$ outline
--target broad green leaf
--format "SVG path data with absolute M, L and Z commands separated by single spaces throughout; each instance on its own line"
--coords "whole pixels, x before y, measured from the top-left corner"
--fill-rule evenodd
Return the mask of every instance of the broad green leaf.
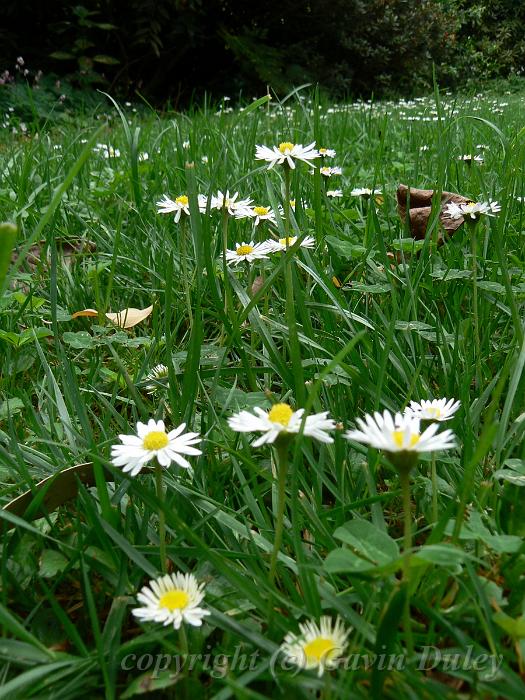
M 350 285 L 345 287 L 345 290 L 354 291 L 372 294 L 388 293 L 391 292 L 391 285 L 387 284 L 382 284 L 378 283 L 374 284 L 367 284 L 356 282 L 351 282 Z
M 504 462 L 504 467 L 509 467 L 495 471 L 493 475 L 493 479 L 502 479 L 515 485 L 520 486 L 525 486 L 525 461 L 518 459 L 509 459 Z
M 468 554 L 462 550 L 450 544 L 434 544 L 421 546 L 412 559 L 416 565 L 419 559 L 424 562 L 455 569 L 460 565 L 468 558 Z
M 16 414 L 21 412 L 24 408 L 24 403 L 20 398 L 14 397 L 15 398 L 10 398 L 0 403 L 0 421 L 8 418 L 8 416 Z
M 68 559 L 60 552 L 56 550 L 46 549 L 41 553 L 40 561 L 39 574 L 45 578 L 52 578 L 65 569 L 68 565 Z
M 353 243 L 347 240 L 328 235 L 326 238 L 326 243 L 341 257 L 349 259 L 362 257 L 366 252 L 366 248 L 362 245 Z
M 150 671 L 142 674 L 133 680 L 121 696 L 122 700 L 129 698 L 154 692 L 170 687 L 176 684 L 182 678 L 180 673 L 174 666 L 173 670 L 157 670 L 153 669 Z M 159 663 L 164 663 L 161 656 Z
M 394 239 L 391 243 L 392 248 L 395 250 L 399 250 L 412 253 L 421 250 L 425 246 L 426 242 L 425 240 L 417 240 L 413 238 L 400 238 L 398 239 Z
M 362 520 L 354 520 L 348 522 L 334 532 L 334 537 L 344 542 L 349 547 L 334 550 L 330 552 L 324 564 L 324 568 L 331 573 L 354 572 L 369 573 L 392 564 L 399 558 L 399 549 L 397 543 L 386 533 L 368 521 Z
M 500 610 L 493 615 L 493 621 L 513 638 L 521 639 L 525 639 L 525 616 L 521 616 L 518 618 L 513 618 Z
M 63 342 L 69 345 L 74 348 L 79 349 L 91 349 L 97 344 L 94 338 L 88 332 L 84 331 L 77 332 L 65 332 L 63 335 Z
M 119 59 L 116 58 L 111 56 L 100 54 L 97 55 L 92 58 L 95 62 L 108 65 L 116 65 L 120 63 Z
M 2 292 L 5 278 L 11 261 L 12 252 L 14 247 L 17 234 L 17 229 L 14 224 L 5 222 L 7 223 L 0 223 L 0 293 Z
M 477 540 L 482 542 L 495 551 L 501 553 L 512 553 L 518 551 L 522 544 L 522 538 L 515 535 L 497 534 L 493 534 L 484 523 L 479 512 L 473 511 L 469 514 L 469 519 L 463 523 L 459 535 L 459 539 L 464 540 Z M 452 520 L 448 525 L 446 530 L 448 534 L 452 534 L 453 528 Z
M 74 60 L 75 56 L 72 54 L 68 52 L 64 51 L 56 51 L 49 54 L 51 58 L 54 58 L 58 60 Z

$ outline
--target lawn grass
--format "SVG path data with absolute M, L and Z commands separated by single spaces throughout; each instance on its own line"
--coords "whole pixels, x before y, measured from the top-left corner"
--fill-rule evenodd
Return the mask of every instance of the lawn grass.
M 0 698 L 126 698 L 151 689 L 151 697 L 254 698 L 521 698 L 524 694 L 525 529 L 520 511 L 525 474 L 524 327 L 524 94 L 434 95 L 414 101 L 331 105 L 299 91 L 280 103 L 263 99 L 231 112 L 226 101 L 184 114 L 160 115 L 107 102 L 109 121 L 101 114 L 16 135 L 0 131 L 0 220 L 17 223 L 20 255 L 10 270 L 0 302 L 0 469 L 2 509 Z M 343 438 L 357 418 L 374 411 L 403 411 L 410 401 L 443 397 L 460 399 L 462 407 L 444 427 L 455 431 L 457 448 L 437 453 L 437 521 L 433 513 L 432 456 L 425 453 L 410 478 L 413 545 L 403 580 L 403 529 L 406 514 L 399 475 L 382 452 Z M 474 277 L 471 229 L 463 225 L 445 245 L 437 247 L 438 207 L 434 205 L 424 243 L 412 243 L 408 226 L 397 214 L 395 193 L 398 185 L 457 192 L 475 201 L 499 201 L 502 211 L 479 222 Z M 156 479 L 154 461 L 134 479 L 110 463 L 110 447 L 151 417 L 200 433 L 202 456 L 190 457 L 191 471 L 172 465 Z M 226 421 L 234 413 L 280 402 L 315 413 L 326 411 L 339 424 L 329 445 L 298 435 L 285 448 L 251 447 L 253 435 L 233 432 Z M 166 570 L 190 572 L 206 585 L 203 606 L 211 613 L 200 627 L 139 623 L 132 615 L 138 590 Z M 320 615 L 339 616 L 350 631 L 343 665 L 322 675 L 297 668 L 278 652 L 286 634 Z M 256 144 L 276 145 L 284 141 L 336 149 L 337 156 L 316 164 L 341 166 L 344 174 L 327 179 L 301 162 L 289 173 L 294 212 L 285 205 L 286 171 L 254 159 Z M 247 265 L 224 266 L 223 245 L 266 240 L 272 231 L 315 238 L 313 249 L 298 247 Z M 197 194 L 212 196 L 219 189 L 276 209 L 276 226 L 198 209 Z M 85 462 L 90 480 L 52 481 L 48 493 L 64 503 L 41 514 L 43 490 L 35 488 L 22 509 L 4 506 L 48 477 Z M 274 568 L 271 561 L 281 496 L 276 476 L 287 453 L 283 539 Z M 116 327 L 104 314 L 153 305 L 151 316 L 129 330 Z M 189 195 L 190 216 L 159 215 L 155 203 L 163 196 Z M 351 197 L 353 187 L 381 189 L 383 199 Z M 482 154 L 484 164 L 460 162 L 463 154 Z M 156 381 L 147 377 L 158 363 L 168 372 Z M 119 150 L 119 157 L 106 157 L 98 142 Z M 94 309 L 99 316 L 71 317 L 83 309 Z M 325 191 L 341 188 L 343 198 L 328 197 Z

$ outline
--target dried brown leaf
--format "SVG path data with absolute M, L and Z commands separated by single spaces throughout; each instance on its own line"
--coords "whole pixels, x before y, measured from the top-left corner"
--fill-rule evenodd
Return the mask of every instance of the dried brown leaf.
M 418 240 L 424 239 L 432 207 L 432 199 L 434 195 L 434 190 L 426 190 L 415 188 L 409 188 L 405 185 L 400 184 L 397 191 L 398 212 L 401 219 L 405 221 L 407 214 L 407 200 L 409 200 L 409 213 L 408 211 L 410 229 L 413 237 Z M 464 222 L 464 218 L 452 219 L 445 212 L 445 205 L 451 202 L 462 204 L 468 202 L 468 199 L 459 194 L 443 191 L 441 195 L 441 211 L 439 216 L 442 226 L 450 235 L 458 229 Z M 441 232 L 438 241 L 441 245 L 444 241 Z
M 92 309 L 85 309 L 81 311 L 78 311 L 72 314 L 71 318 L 84 317 L 98 317 L 98 313 L 96 310 Z
M 131 307 L 118 312 L 109 312 L 104 315 L 116 325 L 122 328 L 127 329 L 131 328 L 147 318 L 152 313 L 153 305 L 151 305 L 144 309 L 139 309 Z M 98 317 L 99 313 L 94 309 L 89 308 L 73 313 L 71 318 L 86 317 Z
M 107 318 L 118 326 L 125 329 L 131 328 L 147 318 L 152 313 L 153 305 L 151 305 L 144 309 L 139 309 L 131 307 L 115 313 L 109 312 L 105 314 Z

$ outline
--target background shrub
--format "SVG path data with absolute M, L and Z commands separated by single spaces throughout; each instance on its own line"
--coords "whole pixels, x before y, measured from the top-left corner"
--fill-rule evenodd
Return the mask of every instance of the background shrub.
M 472 78 L 505 76 L 523 71 L 525 4 L 508 0 L 298 0 L 269 0 L 255 4 L 239 0 L 85 0 L 82 6 L 67 0 L 58 0 L 51 4 L 36 0 L 23 3 L 7 0 L 0 37 L 0 69 L 13 71 L 17 56 L 23 56 L 30 69 L 58 74 L 78 86 L 101 86 L 125 96 L 138 90 L 150 99 L 164 101 L 169 98 L 175 106 L 187 103 L 195 93 L 260 95 L 267 85 L 282 95 L 302 83 L 319 83 L 333 98 L 349 94 L 363 96 L 420 92 L 432 85 L 432 65 L 436 63 L 440 83 L 456 84 Z

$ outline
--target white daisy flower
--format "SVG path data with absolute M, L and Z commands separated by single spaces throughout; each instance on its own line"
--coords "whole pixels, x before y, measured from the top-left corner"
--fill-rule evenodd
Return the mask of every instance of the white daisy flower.
M 226 259 L 228 264 L 235 265 L 242 261 L 246 261 L 250 263 L 258 259 L 266 259 L 270 251 L 266 243 L 260 243 L 256 244 L 252 241 L 249 243 L 236 244 L 235 250 L 226 250 Z
M 413 415 L 424 421 L 434 421 L 441 422 L 451 419 L 460 406 L 460 401 L 455 401 L 453 398 L 449 400 L 442 398 L 443 399 L 425 400 L 419 402 L 411 401 L 409 406 L 405 409 L 405 415 Z
M 180 195 L 174 200 L 170 199 L 167 195 L 163 195 L 163 198 L 156 203 L 158 208 L 158 213 L 161 214 L 175 213 L 174 222 L 178 223 L 181 217 L 181 214 L 184 213 L 189 216 L 190 214 L 189 203 L 189 199 L 187 195 Z M 204 195 L 198 194 L 198 204 L 199 210 L 202 214 L 206 211 L 207 199 Z
M 319 148 L 318 150 L 319 154 L 321 157 L 325 157 L 332 158 L 336 156 L 336 151 L 332 149 L 323 148 Z
M 327 190 L 326 192 L 326 196 L 334 198 L 339 198 L 343 197 L 343 192 L 340 188 L 335 190 Z
M 112 158 L 116 158 L 120 157 L 120 153 L 119 149 L 114 148 L 113 146 L 101 143 L 97 143 L 93 150 L 96 152 L 100 153 L 107 159 Z
M 465 154 L 458 157 L 458 160 L 468 163 L 476 162 L 480 164 L 484 162 L 484 158 L 480 155 Z
M 186 424 L 184 423 L 167 434 L 163 420 L 156 421 L 151 418 L 147 424 L 137 422 L 137 435 L 118 435 L 123 444 L 111 446 L 112 464 L 117 467 L 122 467 L 124 472 L 134 477 L 139 473 L 144 465 L 155 457 L 161 466 L 168 467 L 173 462 L 184 468 L 191 468 L 190 463 L 181 455 L 201 455 L 201 451 L 192 446 L 202 440 L 197 433 L 190 432 L 183 435 Z
M 454 435 L 452 431 L 448 429 L 436 435 L 439 425 L 436 421 L 420 433 L 420 418 L 415 415 L 403 415 L 398 413 L 393 416 L 387 409 L 382 413 L 376 412 L 372 415 L 367 414 L 363 419 L 357 417 L 356 422 L 360 429 L 347 431 L 344 435 L 347 439 L 363 443 L 390 453 L 409 452 L 428 452 L 451 448 L 455 446 Z
M 158 208 L 158 213 L 161 214 L 175 213 L 174 219 L 175 223 L 178 223 L 183 212 L 188 216 L 190 215 L 189 204 L 189 200 L 187 195 L 180 195 L 174 200 L 170 199 L 167 195 L 163 195 L 163 198 L 156 203 Z
M 289 200 L 290 209 L 295 212 L 296 208 L 296 200 L 294 199 L 290 199 L 292 200 Z M 283 215 L 284 217 L 284 207 L 281 205 L 279 205 L 279 211 L 282 217 Z M 308 206 L 308 204 L 303 201 L 301 201 L 301 206 L 304 208 Z
M 334 175 L 341 175 L 342 173 L 342 168 L 340 167 L 331 167 L 325 166 L 320 168 L 320 172 L 323 176 L 328 178 Z
M 462 204 L 458 204 L 454 202 L 448 203 L 445 208 L 445 212 L 450 218 L 455 219 L 463 218 L 467 220 L 476 220 L 485 215 L 488 216 L 495 216 L 501 209 L 500 205 L 496 202 L 473 202 L 472 201 Z
M 280 435 L 295 434 L 299 432 L 304 414 L 304 408 L 294 411 L 287 403 L 277 403 L 267 412 L 257 406 L 253 410 L 256 415 L 245 410 L 238 413 L 228 419 L 228 424 L 231 429 L 238 432 L 261 432 L 264 434 L 252 443 L 253 447 L 258 447 L 264 444 L 273 444 Z M 333 438 L 326 432 L 335 429 L 336 425 L 335 421 L 327 418 L 328 411 L 306 416 L 303 435 L 314 438 L 324 443 L 333 443 Z
M 300 634 L 288 633 L 280 647 L 280 651 L 293 663 L 300 668 L 309 670 L 316 669 L 319 677 L 323 675 L 324 671 L 336 668 L 338 659 L 342 656 L 347 645 L 347 638 L 350 630 L 345 630 L 342 620 L 338 617 L 335 622 L 328 616 L 321 616 L 319 626 L 314 620 L 299 624 Z
M 252 208 L 252 215 L 255 219 L 254 224 L 256 227 L 262 220 L 267 220 L 274 224 L 276 223 L 275 214 L 270 207 L 256 206 Z
M 146 376 L 144 381 L 156 382 L 152 384 L 147 384 L 145 388 L 150 393 L 154 393 L 159 387 L 160 382 L 163 380 L 167 380 L 168 376 L 168 367 L 163 364 L 157 364 Z
M 210 205 L 210 209 L 225 210 L 231 215 L 237 218 L 242 218 L 251 217 L 251 199 L 237 200 L 238 196 L 238 191 L 231 196 L 228 189 L 225 194 L 219 190 L 216 195 L 211 197 Z
M 270 253 L 281 251 L 285 251 L 295 244 L 298 238 L 296 235 L 288 238 L 281 238 L 277 241 L 270 239 L 265 242 L 267 249 Z M 305 236 L 300 244 L 300 247 L 307 248 L 313 248 L 315 245 L 315 239 L 310 236 Z
M 183 622 L 198 627 L 202 625 L 203 618 L 211 612 L 199 606 L 204 597 L 204 583 L 199 584 L 192 574 L 178 572 L 165 575 L 150 581 L 149 586 L 144 586 L 137 595 L 138 600 L 143 606 L 132 610 L 132 614 L 141 621 L 161 622 L 165 626 L 173 624 L 174 630 L 178 630 Z
M 355 188 L 350 192 L 351 196 L 357 196 L 365 198 L 369 198 L 374 195 L 374 196 L 381 195 L 381 191 L 376 189 L 373 190 L 369 188 Z
M 256 151 L 255 158 L 269 162 L 268 170 L 272 168 L 277 164 L 287 164 L 290 169 L 295 169 L 295 161 L 298 160 L 308 163 L 318 157 L 319 153 L 315 148 L 315 141 L 307 146 L 300 144 L 296 144 L 289 142 L 284 142 L 271 148 L 263 145 L 256 145 Z

